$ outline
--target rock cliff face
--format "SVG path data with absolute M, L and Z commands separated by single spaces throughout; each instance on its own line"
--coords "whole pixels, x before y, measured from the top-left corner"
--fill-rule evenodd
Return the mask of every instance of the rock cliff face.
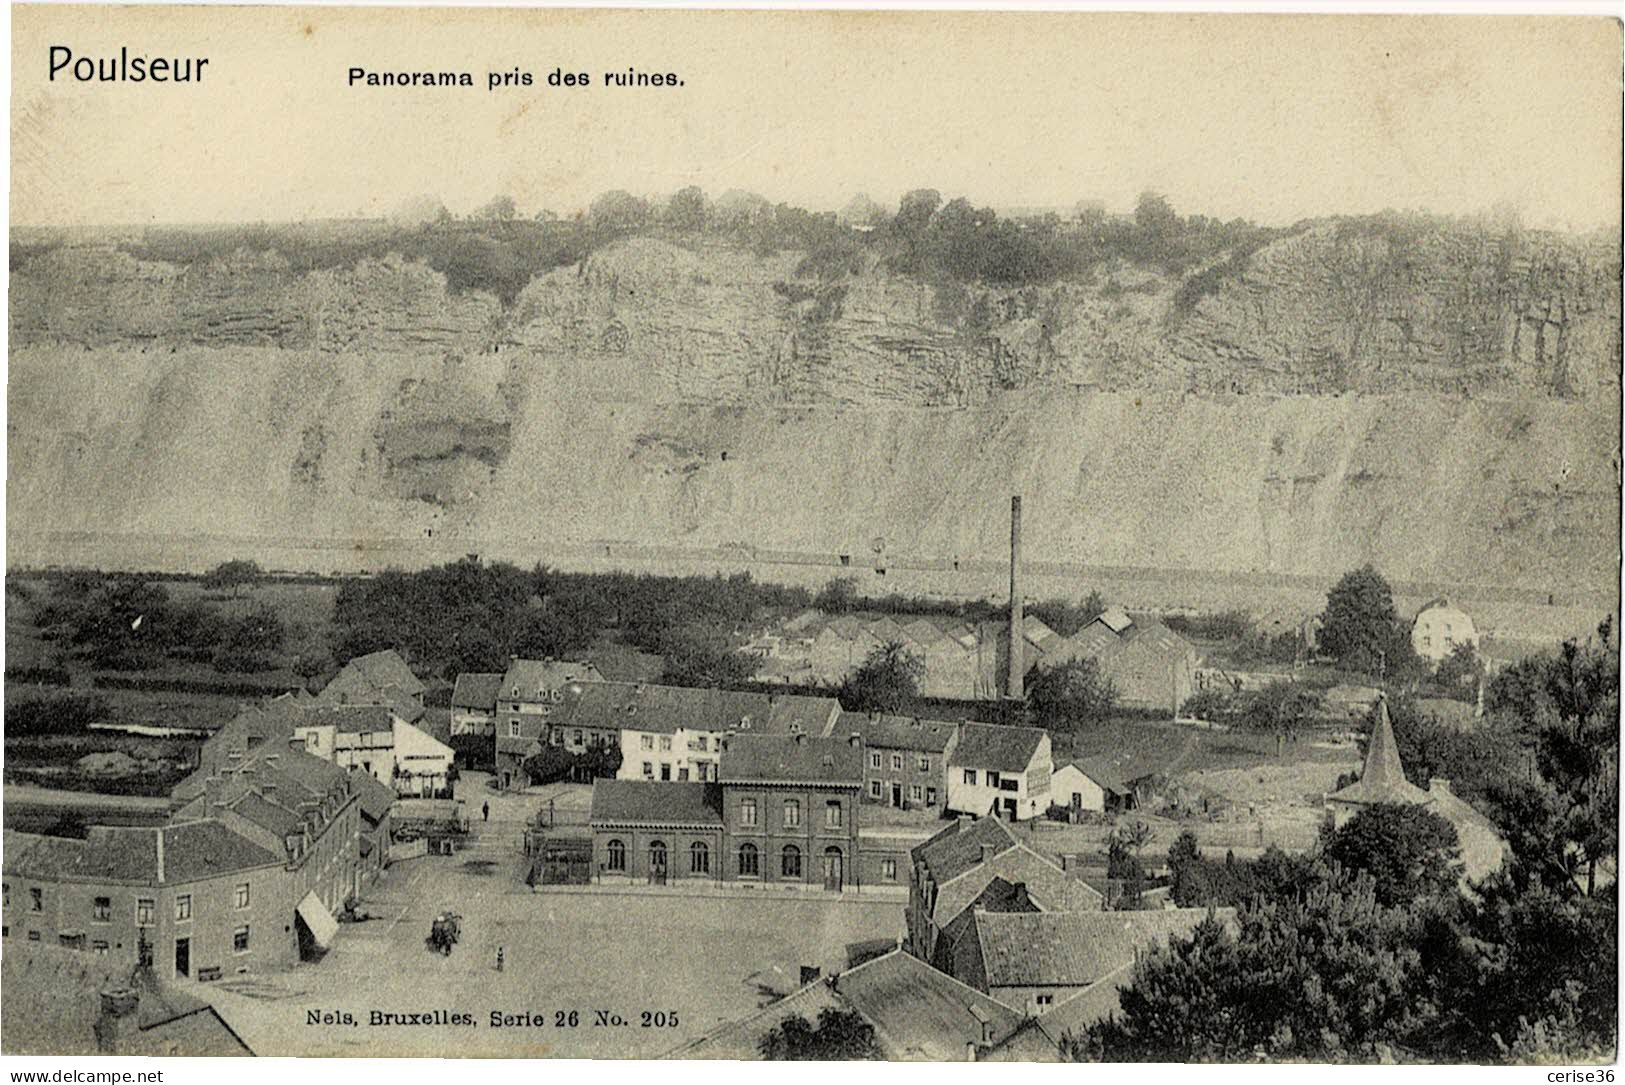
M 1323 578 L 1368 559 L 1397 579 L 1580 592 L 1611 583 L 1616 553 L 1620 295 L 1616 251 L 1564 237 L 1439 230 L 1400 238 L 1323 222 L 1182 282 L 1143 268 L 1104 267 L 1085 280 L 1010 291 L 925 283 L 868 266 L 836 278 L 798 278 L 799 256 L 633 238 L 533 280 L 509 308 L 484 294 L 450 295 L 436 272 L 395 258 L 300 275 L 271 253 L 184 267 L 139 262 L 107 248 L 66 247 L 34 256 L 12 272 L 8 513 L 13 560 L 49 561 L 60 533 L 89 533 L 116 566 L 122 538 L 224 536 L 242 556 L 295 539 L 414 540 L 437 547 L 547 560 L 559 546 L 608 540 L 652 546 L 741 547 L 798 554 L 997 559 L 1004 545 L 1003 502 L 1027 493 L 1029 554 L 1039 561 Z M 171 565 L 202 561 L 178 544 Z

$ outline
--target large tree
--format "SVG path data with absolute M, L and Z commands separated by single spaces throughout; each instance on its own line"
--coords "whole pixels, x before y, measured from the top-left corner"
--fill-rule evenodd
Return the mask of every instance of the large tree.
M 863 712 L 900 713 L 918 696 L 920 681 L 924 673 L 924 662 L 900 643 L 892 642 L 875 646 L 859 669 L 848 677 L 839 693 L 840 702 L 848 711 Z
M 1117 703 L 1118 692 L 1114 683 L 1101 672 L 1098 662 L 1093 657 L 1071 660 L 1041 670 L 1027 685 L 1027 703 L 1039 725 L 1052 730 L 1076 731 L 1101 722 L 1110 716 Z
M 1406 905 L 1422 896 L 1434 896 L 1453 891 L 1458 879 L 1459 841 L 1455 825 L 1424 808 L 1397 804 L 1377 804 L 1364 808 L 1331 835 L 1324 849 L 1325 857 L 1351 871 L 1364 871 L 1373 877 L 1378 900 L 1385 905 Z
M 1399 673 L 1409 664 L 1407 657 L 1413 654 L 1399 622 L 1390 585 L 1370 564 L 1344 575 L 1328 593 L 1326 607 L 1321 616 L 1320 649 L 1344 666 L 1370 674 Z
M 854 1011 L 825 1007 L 815 1024 L 800 1016 L 788 1016 L 780 1025 L 763 1036 L 759 1045 L 760 1052 L 767 1060 L 851 1061 L 880 1059 L 882 1054 L 876 1043 L 873 1028 L 862 1015 Z

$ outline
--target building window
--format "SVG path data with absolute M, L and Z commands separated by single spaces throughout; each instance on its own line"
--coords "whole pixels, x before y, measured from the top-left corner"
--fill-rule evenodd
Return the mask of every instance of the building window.
M 878 800 L 882 797 L 882 786 L 880 780 L 871 780 L 869 783 L 869 791 L 871 798 Z
M 521 736 L 521 724 L 519 720 L 511 720 L 509 724 L 509 736 L 513 738 L 517 738 Z
M 931 772 L 931 759 L 927 756 L 922 756 L 918 758 L 917 764 L 919 772 Z
M 755 826 L 757 822 L 757 800 L 748 798 L 741 801 L 740 812 L 740 822 L 742 826 Z
M 613 839 L 608 842 L 607 849 L 607 870 L 614 872 L 624 872 L 626 868 L 626 851 L 624 843 L 618 839 Z
M 691 844 L 691 873 L 698 874 L 706 874 L 710 873 L 709 850 L 705 843 L 697 841 Z
M 1047 1007 L 1053 1005 L 1054 997 L 1052 994 L 1040 994 L 1036 996 L 1036 1004 L 1040 1007 Z
M 663 841 L 655 840 L 649 844 L 649 860 L 651 872 L 664 874 L 667 868 L 667 847 Z
M 672 748 L 672 736 L 663 734 L 660 738 L 660 751 L 669 752 Z
M 870 765 L 872 769 L 878 770 L 882 768 L 882 756 L 880 752 L 876 751 L 872 751 L 870 755 Z
M 100 896 L 93 899 L 92 921 L 100 923 L 107 923 L 111 921 L 111 897 Z
M 781 861 L 781 870 L 783 878 L 800 878 L 802 874 L 801 852 L 795 845 L 788 845 L 783 849 Z
M 105 941 L 98 940 L 92 942 L 91 948 L 94 955 L 101 956 L 106 956 L 109 951 L 109 944 Z
M 837 801 L 828 801 L 826 805 L 826 828 L 840 828 L 842 824 L 843 813 L 841 803 Z
M 311 731 L 306 734 L 306 746 L 307 750 L 314 750 L 318 747 L 319 739 L 317 732 Z
M 704 752 L 708 751 L 708 737 L 701 735 L 696 740 L 696 747 L 698 751 Z
M 148 926 L 153 925 L 155 912 L 155 900 L 148 898 L 144 898 L 136 900 L 136 925 L 141 926 Z
M 31 912 L 43 912 L 43 893 L 41 888 L 36 887 L 30 889 Z
M 5 907 L 9 907 L 10 895 L 10 887 L 8 882 L 3 885 L 3 904 Z
M 39 942 L 41 938 L 40 932 L 36 930 L 32 930 L 28 932 L 28 940 L 34 942 Z
M 650 780 L 654 779 L 654 771 L 652 762 L 646 761 L 642 763 L 642 772 L 644 779 Z
M 985 774 L 987 786 L 997 788 L 1001 786 L 1001 775 L 997 772 L 988 770 Z
M 648 751 L 653 749 L 653 735 L 644 734 L 640 738 L 640 749 Z
M 235 887 L 234 902 L 235 909 L 245 909 L 249 907 L 250 903 L 250 887 L 249 883 L 240 883 Z
M 583 742 L 583 733 L 580 729 L 571 731 L 571 745 L 581 746 Z
M 914 802 L 921 802 L 923 798 L 923 789 L 922 785 L 915 784 L 910 786 L 910 799 Z
M 239 954 L 248 952 L 250 944 L 250 929 L 247 925 L 235 929 L 233 933 L 233 952 Z
M 175 922 L 184 922 L 192 919 L 192 894 L 178 894 L 175 899 Z
M 738 859 L 739 875 L 744 876 L 759 876 L 759 852 L 755 845 L 748 843 L 739 846 Z
M 976 771 L 973 769 L 965 769 L 963 772 L 963 781 L 966 785 L 975 786 L 976 782 Z
M 881 864 L 882 868 L 882 874 L 885 879 L 892 881 L 896 881 L 897 873 L 896 859 L 883 859 Z
M 690 768 L 683 766 L 678 768 L 678 781 L 688 781 L 690 778 Z
M 552 745 L 557 746 L 562 745 L 564 740 L 564 733 L 562 728 L 556 727 L 552 729 L 551 736 Z
M 660 768 L 660 779 L 663 781 L 670 781 L 672 777 L 671 774 L 672 765 L 668 762 L 662 762 Z
M 783 823 L 785 828 L 795 828 L 801 825 L 801 812 L 799 800 L 785 800 L 783 808 Z
M 934 787 L 926 787 L 926 801 L 927 805 L 936 805 L 938 801 L 938 790 Z
M 894 752 L 891 756 L 891 767 L 894 772 L 900 772 L 903 768 L 903 755 Z

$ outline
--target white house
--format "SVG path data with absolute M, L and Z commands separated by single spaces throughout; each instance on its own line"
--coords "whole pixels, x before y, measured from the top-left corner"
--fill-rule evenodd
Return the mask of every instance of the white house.
M 1422 607 L 1414 620 L 1411 636 L 1412 646 L 1417 655 L 1435 665 L 1449 657 L 1458 645 L 1469 644 L 1476 651 L 1479 646 L 1480 638 L 1472 619 L 1463 611 L 1449 604 L 1448 599 L 1440 598 Z
M 1100 813 L 1105 811 L 1107 793 L 1105 788 L 1088 774 L 1078 762 L 1071 762 L 1056 769 L 1052 777 L 1052 795 L 1055 803 L 1077 810 Z
M 347 769 L 359 768 L 402 795 L 431 795 L 446 788 L 448 774 L 454 754 L 452 749 L 404 720 L 396 710 L 384 705 L 319 705 L 306 708 L 293 723 L 290 735 L 302 744 L 307 753 Z
M 990 813 L 1007 820 L 1027 820 L 1045 813 L 1051 803 L 1053 767 L 1050 737 L 1046 731 L 1036 728 L 966 723 L 962 726 L 958 744 L 948 760 L 948 812 L 984 816 Z

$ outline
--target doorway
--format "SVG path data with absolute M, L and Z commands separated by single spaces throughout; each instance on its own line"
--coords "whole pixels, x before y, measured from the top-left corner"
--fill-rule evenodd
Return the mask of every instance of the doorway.
M 1018 803 L 1016 799 L 1007 798 L 1002 800 L 1002 804 L 1006 818 L 1013 822 L 1017 820 Z
M 843 887 L 843 857 L 839 848 L 831 847 L 825 850 L 823 861 L 824 887 L 826 891 L 840 892 Z
M 902 798 L 903 792 L 901 783 L 891 783 L 891 806 L 900 808 L 902 805 Z
M 667 884 L 667 850 L 665 844 L 661 841 L 655 841 L 649 847 L 650 880 L 652 884 L 661 885 Z
M 177 938 L 175 942 L 175 973 L 177 977 L 190 977 L 190 938 Z

